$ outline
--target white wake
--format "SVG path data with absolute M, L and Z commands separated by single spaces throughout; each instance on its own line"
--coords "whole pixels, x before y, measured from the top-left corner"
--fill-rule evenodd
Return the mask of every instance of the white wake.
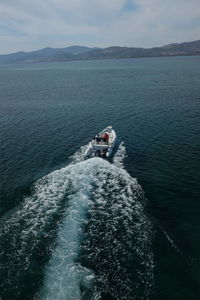
M 56 229 L 54 236 L 56 242 L 51 245 L 49 249 L 51 253 L 50 259 L 45 267 L 43 284 L 36 298 L 46 299 L 69 300 L 81 299 L 86 296 L 90 299 L 99 299 L 105 293 L 119 299 L 134 299 L 134 294 L 141 294 L 141 299 L 148 299 L 153 283 L 153 257 L 151 246 L 152 226 L 145 213 L 145 200 L 143 192 L 136 179 L 132 178 L 126 171 L 123 164 L 125 154 L 125 146 L 121 144 L 112 164 L 100 158 L 93 158 L 85 161 L 83 156 L 84 146 L 72 156 L 72 163 L 61 169 L 51 173 L 37 181 L 33 187 L 32 195 L 26 198 L 20 207 L 6 220 L 1 224 L 0 237 L 4 239 L 9 236 L 8 245 L 12 251 L 8 255 L 16 268 L 16 277 L 30 268 L 35 252 L 42 240 L 49 241 L 53 224 Z

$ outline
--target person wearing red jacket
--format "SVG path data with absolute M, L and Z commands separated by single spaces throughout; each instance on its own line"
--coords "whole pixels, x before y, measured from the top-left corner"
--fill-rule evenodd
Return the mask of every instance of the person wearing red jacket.
M 105 141 L 108 145 L 109 136 L 108 133 L 104 133 L 103 137 L 104 143 Z

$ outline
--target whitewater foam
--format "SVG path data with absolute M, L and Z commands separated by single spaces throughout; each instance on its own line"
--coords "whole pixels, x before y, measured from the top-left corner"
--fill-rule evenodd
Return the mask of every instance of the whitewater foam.
M 20 278 L 21 274 L 30 268 L 35 252 L 43 239 L 49 243 L 50 259 L 45 268 L 43 285 L 38 294 L 38 298 L 45 299 L 80 299 L 86 295 L 89 299 L 100 299 L 102 294 L 107 294 L 119 299 L 134 299 L 135 294 L 140 295 L 136 299 L 148 299 L 153 283 L 153 256 L 151 248 L 152 225 L 145 214 L 145 200 L 143 192 L 136 179 L 132 178 L 124 169 L 123 162 L 125 155 L 125 146 L 121 144 L 112 164 L 100 158 L 93 158 L 85 161 L 83 154 L 87 145 L 83 147 L 71 157 L 72 163 L 59 170 L 53 172 L 37 181 L 33 187 L 32 195 L 25 198 L 21 206 L 6 220 L 1 224 L 0 238 L 8 244 L 8 257 L 14 269 L 6 271 L 5 264 L 0 267 L 3 275 L 7 271 L 7 281 L 11 280 L 8 275 L 15 271 L 15 278 Z M 53 229 L 54 242 L 49 242 Z
M 152 287 L 153 271 L 153 262 L 152 253 L 150 248 L 151 232 L 152 228 L 150 222 L 146 217 L 144 211 L 144 196 L 141 188 L 138 184 L 136 179 L 134 179 L 124 170 L 106 161 L 99 158 L 94 158 L 77 164 L 73 166 L 73 177 L 71 190 L 73 193 L 70 197 L 68 210 L 59 231 L 56 248 L 52 252 L 52 256 L 46 268 L 45 273 L 44 285 L 41 291 L 41 299 L 80 299 L 85 295 L 89 295 L 98 299 L 102 293 L 107 293 L 119 299 L 134 299 L 134 295 L 143 285 L 143 290 L 141 298 L 145 296 L 147 298 Z M 129 264 L 138 265 L 133 276 L 129 268 Z M 86 278 L 90 278 L 90 285 Z
M 124 143 L 125 142 L 121 142 L 118 148 L 118 150 L 115 155 L 113 159 L 113 164 L 120 168 L 124 168 L 124 160 L 126 156 L 126 149 Z

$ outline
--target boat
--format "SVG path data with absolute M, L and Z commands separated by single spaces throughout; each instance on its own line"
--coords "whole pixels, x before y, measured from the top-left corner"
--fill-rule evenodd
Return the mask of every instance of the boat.
M 85 152 L 85 158 L 89 158 L 97 156 L 98 157 L 107 158 L 111 157 L 114 153 L 114 151 L 117 141 L 117 136 L 115 130 L 111 127 L 113 126 L 108 126 L 96 135 L 90 142 L 88 147 Z

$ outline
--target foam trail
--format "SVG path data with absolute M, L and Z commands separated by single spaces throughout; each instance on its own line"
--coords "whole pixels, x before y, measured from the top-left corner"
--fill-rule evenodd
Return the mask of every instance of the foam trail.
M 148 299 L 153 281 L 153 257 L 151 246 L 152 226 L 145 214 L 145 206 L 143 192 L 136 179 L 132 178 L 123 167 L 123 160 L 125 156 L 125 148 L 122 143 L 117 152 L 113 164 L 100 158 L 94 158 L 84 161 L 85 145 L 71 157 L 72 161 L 70 165 L 51 173 L 37 181 L 34 185 L 31 195 L 25 198 L 21 205 L 14 211 L 0 222 L 0 258 L 2 262 L 0 266 L 0 279 L 1 291 L 0 298 L 8 297 L 8 290 L 10 299 L 14 298 L 17 292 L 18 298 L 23 295 L 24 283 L 22 278 L 26 278 L 26 285 L 37 283 L 37 270 L 44 265 L 38 265 L 38 260 L 51 258 L 45 266 L 43 288 L 37 293 L 38 298 L 47 299 L 69 300 L 80 299 L 100 299 L 105 293 L 117 299 Z M 136 294 L 142 297 L 134 298 Z
M 40 297 L 47 300 L 56 299 L 62 300 L 67 299 L 71 300 L 80 299 L 86 295 L 89 299 L 100 299 L 102 293 L 107 293 L 119 299 L 134 299 L 134 295 L 141 289 L 143 289 L 141 298 L 136 299 L 143 299 L 145 293 L 146 300 L 152 287 L 153 267 L 153 262 L 152 253 L 150 248 L 151 232 L 152 228 L 150 222 L 146 217 L 144 213 L 144 204 L 139 200 L 144 200 L 143 193 L 136 180 L 131 177 L 125 170 L 119 168 L 100 158 L 93 158 L 86 161 L 78 163 L 70 167 L 71 180 L 70 195 L 65 219 L 59 229 L 56 248 L 52 248 L 52 256 L 45 270 L 44 285 L 40 292 Z M 129 269 L 130 264 L 135 265 L 134 276 Z
M 179 254 L 183 255 L 181 251 L 178 247 L 174 241 L 164 229 L 160 226 L 161 229 L 166 238 L 170 244 Z
M 126 149 L 124 143 L 125 142 L 121 142 L 115 155 L 113 159 L 113 164 L 120 168 L 124 168 L 124 164 L 123 163 L 126 156 Z
M 32 264 L 35 264 L 34 260 L 38 260 L 38 256 L 43 256 L 47 246 L 44 244 L 49 244 L 51 236 L 56 234 L 54 232 L 56 227 L 65 214 L 66 208 L 70 195 L 71 180 L 73 177 L 73 164 L 59 170 L 55 171 L 40 179 L 34 184 L 31 196 L 25 198 L 21 205 L 16 210 L 12 212 L 5 218 L 1 219 L 0 226 L 0 258 L 2 262 L 0 265 L 0 284 L 2 288 L 1 291 L 12 290 L 15 295 L 15 290 L 20 293 L 19 289 L 21 286 L 20 282 L 23 274 L 25 277 L 25 272 L 31 272 Z
M 54 251 L 50 262 L 45 271 L 46 276 L 45 280 L 45 284 L 41 292 L 41 298 L 44 299 L 66 299 L 80 299 L 81 295 L 80 286 L 81 281 L 86 282 L 92 281 L 93 275 L 91 271 L 77 263 L 76 261 L 78 257 L 80 241 L 83 239 L 84 234 L 81 226 L 86 222 L 87 218 L 86 216 L 88 207 L 92 205 L 92 202 L 90 198 L 90 193 L 92 189 L 92 184 L 96 174 L 96 170 L 95 167 L 97 158 L 86 162 L 79 163 L 70 168 L 71 182 L 71 193 L 68 204 L 67 214 L 60 229 L 59 237 L 56 249 Z
M 89 145 L 89 144 L 82 146 L 70 157 L 71 161 L 73 164 L 81 162 L 85 160 L 85 152 Z

